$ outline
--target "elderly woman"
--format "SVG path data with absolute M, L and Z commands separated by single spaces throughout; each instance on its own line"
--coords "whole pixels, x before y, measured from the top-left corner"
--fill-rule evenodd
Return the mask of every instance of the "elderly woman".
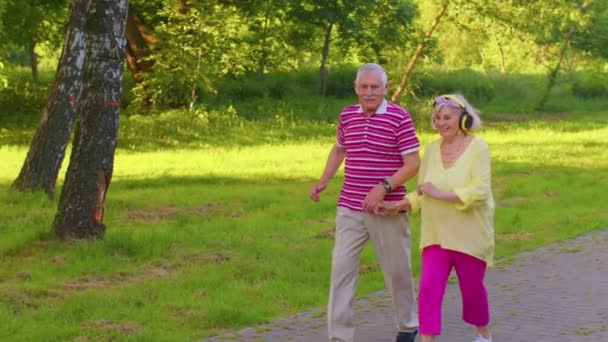
M 488 297 L 484 283 L 485 269 L 493 264 L 494 252 L 494 240 L 493 225 L 494 207 L 491 186 L 491 168 L 489 147 L 485 141 L 471 133 L 480 128 L 480 121 L 477 111 L 459 94 L 436 96 L 432 111 L 432 126 L 441 136 L 426 147 L 419 172 L 417 191 L 400 201 L 384 201 L 375 208 L 376 213 L 383 215 L 392 215 L 406 210 L 421 211 L 421 239 L 422 261 L 419 291 L 419 330 L 423 342 L 433 342 L 436 336 L 441 334 L 441 306 L 448 278 L 453 267 L 456 272 L 463 302 L 463 320 L 477 328 L 477 336 L 474 342 L 490 342 Z

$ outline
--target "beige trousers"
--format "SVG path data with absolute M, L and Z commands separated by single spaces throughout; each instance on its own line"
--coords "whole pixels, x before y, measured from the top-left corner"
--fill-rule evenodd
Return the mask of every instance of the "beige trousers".
M 358 278 L 359 257 L 367 241 L 371 239 L 384 276 L 385 283 L 392 296 L 398 331 L 410 331 L 418 327 L 413 280 L 411 271 L 410 248 L 410 232 L 408 220 L 406 214 L 385 217 L 338 207 L 336 219 L 335 241 L 332 258 L 332 266 L 330 290 L 328 309 L 328 336 L 330 341 L 340 341 L 353 342 L 355 333 L 353 304 L 355 297 Z

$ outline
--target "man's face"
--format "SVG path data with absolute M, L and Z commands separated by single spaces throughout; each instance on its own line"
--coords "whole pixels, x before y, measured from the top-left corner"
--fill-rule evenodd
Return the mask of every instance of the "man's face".
M 355 85 L 355 91 L 358 96 L 359 102 L 362 106 L 364 113 L 371 114 L 375 112 L 384 99 L 386 90 L 388 85 L 383 85 L 381 77 L 377 72 L 364 72 L 361 73 L 358 81 Z

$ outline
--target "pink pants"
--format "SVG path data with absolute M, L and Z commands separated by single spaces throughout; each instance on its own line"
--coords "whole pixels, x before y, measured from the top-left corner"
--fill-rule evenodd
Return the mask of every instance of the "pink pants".
M 444 249 L 438 245 L 424 247 L 422 254 L 422 261 L 418 304 L 420 333 L 426 335 L 441 335 L 441 322 L 442 302 L 448 278 L 452 269 L 455 268 L 462 297 L 463 317 L 464 321 L 475 326 L 484 326 L 489 324 L 489 308 L 487 292 L 483 282 L 487 263 L 472 256 L 456 251 Z

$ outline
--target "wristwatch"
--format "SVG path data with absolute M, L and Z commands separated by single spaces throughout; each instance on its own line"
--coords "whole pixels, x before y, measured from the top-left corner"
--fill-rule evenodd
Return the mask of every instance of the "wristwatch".
M 389 179 L 383 179 L 381 182 L 387 194 L 391 192 L 392 192 L 392 188 L 391 183 L 387 180 Z

